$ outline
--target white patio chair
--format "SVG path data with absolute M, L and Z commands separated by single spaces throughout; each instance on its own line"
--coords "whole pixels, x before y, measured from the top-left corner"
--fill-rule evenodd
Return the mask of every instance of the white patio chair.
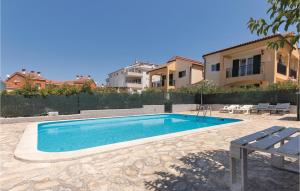
M 277 103 L 277 105 L 273 108 L 270 109 L 270 114 L 274 113 L 278 113 L 280 112 L 284 113 L 288 113 L 290 108 L 290 103 Z
M 270 111 L 270 107 L 271 107 L 269 103 L 259 103 L 259 104 L 253 107 L 250 111 L 250 112 L 254 112 L 259 113 L 261 111 Z
M 229 106 L 224 106 L 224 108 L 223 108 L 218 112 L 229 113 L 233 113 L 233 109 L 234 110 L 240 107 L 239 105 L 231 105 Z
M 233 113 L 244 113 L 249 114 L 251 109 L 253 108 L 253 105 L 243 105 L 243 106 L 233 110 Z

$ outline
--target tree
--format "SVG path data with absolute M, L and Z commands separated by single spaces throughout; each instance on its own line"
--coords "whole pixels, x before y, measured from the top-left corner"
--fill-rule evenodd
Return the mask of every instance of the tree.
M 266 13 L 271 15 L 269 17 L 270 21 L 268 23 L 264 18 L 255 19 L 251 17 L 248 23 L 248 27 L 253 34 L 254 31 L 258 35 L 266 35 L 271 32 L 274 34 L 278 32 L 281 26 L 285 32 L 292 31 L 292 28 L 295 27 L 294 35 L 285 37 L 278 40 L 274 42 L 268 42 L 268 46 L 274 49 L 277 49 L 284 46 L 285 43 L 288 42 L 292 45 L 294 45 L 299 41 L 300 35 L 299 37 L 300 31 L 300 0 L 267 0 L 270 5 L 270 7 Z

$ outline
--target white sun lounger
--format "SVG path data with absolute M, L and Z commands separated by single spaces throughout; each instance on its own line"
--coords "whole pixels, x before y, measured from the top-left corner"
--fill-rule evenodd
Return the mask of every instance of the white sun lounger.
M 253 108 L 253 105 L 243 105 L 243 106 L 233 110 L 233 113 L 243 113 L 246 112 L 244 113 L 249 114 L 251 109 Z
M 230 181 L 232 191 L 247 191 L 247 161 L 248 153 L 255 151 L 259 151 L 271 154 L 271 164 L 276 167 L 279 168 L 299 173 L 299 169 L 300 139 L 300 128 L 287 128 L 280 126 L 275 126 L 238 139 L 231 142 L 230 149 Z M 237 169 L 236 171 L 237 160 L 241 160 L 241 183 L 237 183 Z M 291 165 L 287 165 L 283 162 L 285 162 L 284 157 L 290 157 L 296 159 L 297 161 Z M 278 147 L 274 147 L 278 143 L 281 145 Z M 296 167 L 292 165 L 297 165 Z
M 228 113 L 233 113 L 233 110 L 237 109 L 241 106 L 237 105 L 231 105 L 229 106 L 223 106 L 225 107 L 221 109 L 220 112 L 226 113 L 230 112 Z
M 280 112 L 284 113 L 288 113 L 290 108 L 290 103 L 277 103 L 277 105 L 273 108 L 270 109 L 270 114 L 274 113 L 278 113 Z
M 251 110 L 252 113 L 254 111 L 258 113 L 261 111 L 269 111 L 270 109 L 270 104 L 268 103 L 259 103 L 258 105 L 254 106 Z

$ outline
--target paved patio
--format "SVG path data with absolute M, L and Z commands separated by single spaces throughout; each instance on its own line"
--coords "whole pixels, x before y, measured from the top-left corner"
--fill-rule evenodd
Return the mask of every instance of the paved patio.
M 300 122 L 293 121 L 290 115 L 281 116 L 255 115 L 221 114 L 214 112 L 213 116 L 225 116 L 246 119 L 250 120 L 248 124 L 235 124 L 231 126 L 213 130 L 209 130 L 186 136 L 169 139 L 100 154 L 75 160 L 52 163 L 35 163 L 25 162 L 14 159 L 13 153 L 25 127 L 29 123 L 18 123 L 1 125 L 0 145 L 2 150 L 0 157 L 1 161 L 0 190 L 23 191 L 31 190 L 84 191 L 141 191 L 145 190 L 164 191 L 182 190 L 195 191 L 216 191 L 229 190 L 229 174 L 228 151 L 230 141 L 244 135 L 275 125 L 279 125 L 295 127 L 300 127 Z M 270 190 L 275 191 L 299 191 L 299 175 L 285 171 L 272 168 L 269 164 L 269 156 L 258 153 L 252 153 L 249 160 L 249 190 L 256 191 Z

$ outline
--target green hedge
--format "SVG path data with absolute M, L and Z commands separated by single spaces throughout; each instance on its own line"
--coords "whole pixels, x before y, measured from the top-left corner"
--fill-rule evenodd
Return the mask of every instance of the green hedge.
M 73 114 L 78 113 L 77 96 L 46 96 L 48 97 L 37 96 L 27 97 L 19 95 L 1 95 L 1 117 L 10 117 L 29 116 L 44 115 L 50 111 L 59 111 L 60 114 Z
M 50 111 L 57 111 L 61 114 L 75 114 L 80 112 L 80 110 L 116 109 L 140 108 L 144 105 L 163 105 L 166 101 L 166 95 L 162 92 L 145 92 L 141 94 L 115 93 L 99 93 L 89 94 L 85 93 L 70 96 L 56 95 L 41 96 L 41 95 L 30 96 L 14 95 L 9 95 L 1 94 L 1 116 L 4 117 L 35 116 L 46 115 Z M 170 101 L 175 104 L 194 103 L 195 96 L 191 94 L 175 93 L 170 93 Z
M 174 104 L 192 104 L 196 103 L 195 100 L 196 100 L 195 95 L 196 94 L 188 93 L 181 93 L 171 92 L 170 95 L 170 101 Z
M 203 96 L 203 100 L 204 104 L 249 104 L 268 103 L 274 104 L 279 103 L 290 103 L 294 105 L 296 105 L 297 100 L 296 99 L 296 90 L 279 90 L 275 91 L 259 91 L 245 92 L 227 93 L 205 94 Z M 197 103 L 201 103 L 200 98 L 201 94 L 197 94 L 196 97 Z
M 140 97 L 141 96 L 137 94 L 117 93 L 104 93 L 102 94 L 80 94 L 79 97 L 79 110 L 90 110 L 111 109 L 119 109 L 136 108 L 140 108 L 142 107 L 142 103 Z

